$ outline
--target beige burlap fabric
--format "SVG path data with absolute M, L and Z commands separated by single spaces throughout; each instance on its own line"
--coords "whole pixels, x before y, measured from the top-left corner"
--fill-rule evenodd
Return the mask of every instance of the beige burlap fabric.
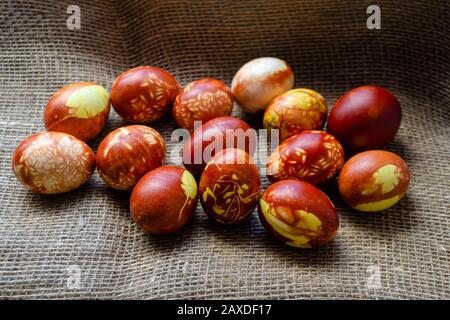
M 450 298 L 450 219 L 449 215 L 450 157 L 450 5 L 447 1 L 375 1 L 381 8 L 381 30 L 368 30 L 366 9 L 373 1 L 314 1 L 218 0 L 46 1 L 28 0 L 0 2 L 0 200 L 0 298 L 268 298 L 283 299 L 306 298 Z M 11 154 L 18 143 L 32 133 L 43 130 L 42 111 L 50 95 L 63 85 L 78 81 L 96 81 L 109 88 L 118 73 L 138 65 L 156 65 L 173 72 L 182 85 L 199 78 L 216 77 L 230 84 L 236 70 L 245 62 L 258 56 L 276 56 L 284 59 L 295 69 L 296 87 L 308 87 L 323 93 L 331 106 L 345 90 L 363 84 L 376 84 L 388 87 L 400 100 L 404 116 L 398 135 L 386 149 L 399 153 L 408 163 L 413 176 L 408 194 L 398 205 L 382 214 L 365 215 L 350 211 L 330 187 L 328 191 L 341 214 L 341 228 L 335 241 L 322 248 L 304 251 L 283 246 L 267 235 L 255 213 L 245 225 L 222 229 L 207 220 L 199 205 L 191 223 L 181 232 L 172 236 L 156 237 L 143 234 L 132 221 L 128 207 L 128 194 L 108 189 L 96 173 L 84 187 L 67 194 L 53 197 L 34 195 L 18 184 L 11 170 Z M 66 25 L 67 6 L 77 4 L 81 10 L 81 30 L 69 30 Z M 113 111 L 107 127 L 92 145 L 95 150 L 101 137 L 125 123 Z M 168 139 L 175 126 L 169 117 L 153 125 Z M 257 127 L 261 125 L 261 117 L 244 116 L 235 105 L 234 114 L 243 117 Z M 77 269 L 80 273 L 80 285 L 71 282 Z

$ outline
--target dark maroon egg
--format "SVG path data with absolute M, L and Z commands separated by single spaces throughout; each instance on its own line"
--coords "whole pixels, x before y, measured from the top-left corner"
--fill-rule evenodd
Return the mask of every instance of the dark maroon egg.
M 396 97 L 386 89 L 375 86 L 362 86 L 351 90 L 339 98 L 332 109 L 328 119 L 327 131 L 336 137 L 344 147 L 347 152 L 351 154 L 366 150 L 381 148 L 392 140 L 399 128 L 401 120 L 401 112 L 400 105 Z

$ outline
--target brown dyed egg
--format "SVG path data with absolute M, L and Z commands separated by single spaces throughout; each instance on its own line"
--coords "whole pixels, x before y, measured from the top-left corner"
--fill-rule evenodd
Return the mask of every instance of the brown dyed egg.
M 231 114 L 233 107 L 233 96 L 229 88 L 221 81 L 214 79 L 203 79 L 192 82 L 185 87 L 177 96 L 173 106 L 173 116 L 178 126 L 186 129 L 192 132 L 194 129 L 194 121 L 199 121 L 203 123 L 214 118 Z
M 325 100 L 320 94 L 312 90 L 303 88 L 290 90 L 274 99 L 265 110 L 263 122 L 265 128 L 270 130 L 279 128 L 280 140 L 281 142 L 295 134 L 306 130 L 321 129 L 325 122 L 327 115 L 327 108 Z
M 266 173 L 271 182 L 286 179 L 299 179 L 316 185 L 326 183 L 337 173 L 344 163 L 344 152 L 343 148 L 337 140 L 331 135 L 323 131 L 310 130 L 302 132 L 291 137 L 286 140 L 276 148 L 270 157 L 266 166 Z
M 242 120 L 231 116 L 225 116 L 212 119 L 201 126 L 194 130 L 193 134 L 186 141 L 183 146 L 183 165 L 194 174 L 200 174 L 206 165 L 217 152 L 227 148 L 237 148 L 245 151 L 252 155 L 256 147 L 256 131 L 250 128 L 248 124 Z
M 133 190 L 131 195 L 130 206 L 131 213 L 136 223 L 145 231 L 152 234 L 167 234 L 175 232 L 184 226 L 191 218 L 197 203 L 197 185 L 195 179 L 187 170 L 180 168 L 171 166 L 155 168 L 145 175 L 137 184 Z
M 250 216 L 256 205 L 259 196 L 260 184 L 260 179 L 258 170 L 248 154 L 244 151 L 239 149 L 229 148 L 219 152 L 209 161 L 202 174 L 200 181 L 199 191 L 201 204 L 206 214 L 211 218 L 222 224 L 234 224 L 239 223 Z
M 44 110 L 44 123 L 47 130 L 68 133 L 81 140 L 88 141 L 96 137 L 104 127 L 108 118 L 110 109 L 109 94 L 101 85 L 89 82 L 81 82 L 67 85 L 61 89 L 50 98 Z
M 90 177 L 95 167 L 95 156 L 92 150 L 82 141 L 66 133 L 54 132 L 42 132 L 30 136 L 21 142 L 14 152 L 12 160 L 13 171 L 20 182 L 34 192 L 42 194 L 57 194 L 67 192 L 76 189 L 85 183 Z
M 96 161 L 99 174 L 102 179 L 110 186 L 116 189 L 123 190 L 129 190 L 148 172 L 162 165 L 165 157 L 165 144 L 161 135 L 155 130 L 149 127 L 141 125 L 132 125 L 119 128 L 109 133 L 101 143 L 97 151 Z
M 401 120 L 401 111 L 399 102 L 393 94 L 383 88 L 375 86 L 363 86 L 351 90 L 339 98 L 332 109 L 328 118 L 327 131 L 332 134 L 341 142 L 345 149 L 350 154 L 371 149 L 376 149 L 380 148 L 388 143 L 392 140 L 399 128 Z
M 111 102 L 116 112 L 125 120 L 136 123 L 147 123 L 155 121 L 161 118 L 169 109 L 178 94 L 179 88 L 178 82 L 173 75 L 162 69 L 156 67 L 146 66 L 142 66 L 127 71 L 119 75 L 114 82 L 111 89 Z
M 261 221 L 268 232 L 277 239 L 290 246 L 303 248 L 320 246 L 334 239 L 339 227 L 339 216 L 333 204 L 327 196 L 320 190 L 312 185 L 302 181 L 294 180 L 283 180 L 269 186 L 262 196 L 259 201 L 259 216 Z
M 372 150 L 357 154 L 348 160 L 344 165 L 339 176 L 338 185 L 340 194 L 345 202 L 354 209 L 365 212 L 376 212 L 384 210 L 393 206 L 403 197 L 407 190 L 410 179 L 410 175 L 408 167 L 405 161 L 394 153 L 380 150 Z
M 233 78 L 232 82 L 231 89 L 236 101 L 243 110 L 250 113 L 255 113 L 264 110 L 269 103 L 276 97 L 282 94 L 286 91 L 292 89 L 294 82 L 294 76 L 291 67 L 284 61 L 278 58 L 264 57 L 252 60 L 241 67 Z

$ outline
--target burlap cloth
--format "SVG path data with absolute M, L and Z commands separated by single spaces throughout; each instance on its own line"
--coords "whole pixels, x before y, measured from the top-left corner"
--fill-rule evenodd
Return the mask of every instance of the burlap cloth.
M 75 1 L 2 1 L 0 5 L 0 177 L 0 298 L 7 298 L 282 298 L 450 298 L 449 278 L 450 222 L 449 213 L 450 159 L 450 6 L 448 1 L 375 1 L 381 8 L 381 30 L 368 30 L 366 8 L 372 1 L 253 1 L 193 0 Z M 11 170 L 11 154 L 18 143 L 32 133 L 43 130 L 42 111 L 50 95 L 63 85 L 78 81 L 97 81 L 109 89 L 118 73 L 138 65 L 156 65 L 174 73 L 182 85 L 199 78 L 216 77 L 230 84 L 235 71 L 245 62 L 259 56 L 276 56 L 284 59 L 295 69 L 296 87 L 309 87 L 323 93 L 331 107 L 337 97 L 350 88 L 363 84 L 376 84 L 389 87 L 400 100 L 404 116 L 398 135 L 387 148 L 401 155 L 409 164 L 413 176 L 408 194 L 398 205 L 382 214 L 359 214 L 348 209 L 330 188 L 329 192 L 341 215 L 341 228 L 335 241 L 321 249 L 297 250 L 279 244 L 267 235 L 255 213 L 247 224 L 230 228 L 221 228 L 208 221 L 199 206 L 191 223 L 181 232 L 172 236 L 156 237 L 143 234 L 131 220 L 128 207 L 129 194 L 108 189 L 96 173 L 85 186 L 71 193 L 52 197 L 35 195 L 18 184 Z M 70 30 L 66 27 L 67 7 L 75 3 L 81 8 L 81 30 Z M 91 144 L 95 150 L 101 137 L 125 123 L 112 111 L 108 125 L 98 140 Z M 168 140 L 174 126 L 170 116 L 154 125 Z M 81 271 L 79 288 L 71 286 L 69 265 Z M 244 116 L 235 105 L 234 115 L 241 115 L 255 126 L 261 126 L 261 117 Z

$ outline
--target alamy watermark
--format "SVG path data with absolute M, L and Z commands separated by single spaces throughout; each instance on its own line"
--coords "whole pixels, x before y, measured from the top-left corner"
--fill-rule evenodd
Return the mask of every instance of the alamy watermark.
M 66 25 L 69 30 L 77 30 L 81 29 L 81 11 L 79 6 L 77 5 L 71 5 L 67 7 L 66 13 L 69 14 L 69 15 L 66 21 Z
M 381 29 L 381 10 L 379 6 L 377 5 L 371 5 L 367 7 L 366 13 L 369 14 L 366 23 L 368 29 L 371 30 L 377 29 Z
M 71 265 L 66 268 L 66 273 L 68 276 L 66 284 L 68 289 L 80 289 L 81 287 L 81 268 L 77 265 Z
M 191 139 L 195 139 L 196 143 L 189 143 L 189 139 L 191 135 L 189 131 L 180 128 L 173 131 L 171 137 L 171 142 L 175 142 L 175 146 L 171 147 L 170 151 L 169 158 L 172 163 L 179 163 L 181 155 L 183 164 L 198 164 L 207 163 L 216 154 L 222 150 L 228 148 L 235 148 L 247 151 L 255 164 L 256 164 L 264 170 L 266 161 L 279 144 L 279 129 L 262 129 L 256 130 L 251 128 L 246 130 L 242 129 L 210 129 L 204 132 L 201 121 L 194 121 L 195 130 Z M 237 158 L 235 164 L 241 164 L 245 163 L 245 159 Z M 224 162 L 230 165 L 234 163 Z
M 381 279 L 381 271 L 380 266 L 376 265 L 371 265 L 367 267 L 366 272 L 370 274 L 367 279 L 366 285 L 368 289 L 380 289 L 382 288 Z

